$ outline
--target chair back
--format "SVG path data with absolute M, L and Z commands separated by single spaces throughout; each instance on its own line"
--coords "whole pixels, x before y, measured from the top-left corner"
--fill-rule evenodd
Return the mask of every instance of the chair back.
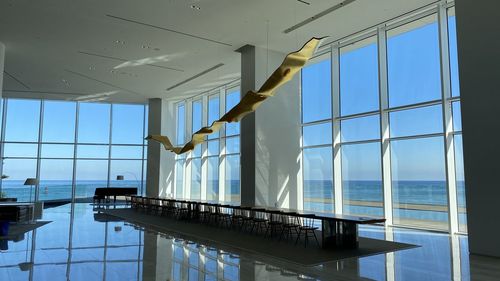
M 304 227 L 315 227 L 315 218 L 311 216 L 312 217 L 298 217 L 299 224 Z
M 253 214 L 253 218 L 257 219 L 268 220 L 269 220 L 269 213 L 265 212 L 266 211 L 255 210 Z

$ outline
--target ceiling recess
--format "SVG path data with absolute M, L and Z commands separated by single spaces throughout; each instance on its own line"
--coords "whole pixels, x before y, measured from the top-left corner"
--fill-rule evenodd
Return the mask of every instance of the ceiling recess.
M 345 0 L 340 3 L 321 12 L 297 24 L 283 31 L 286 34 L 298 29 L 312 22 L 317 20 L 322 17 L 335 11 L 355 1 L 356 0 Z
M 66 72 L 91 80 L 120 90 L 131 93 L 137 95 L 141 96 L 143 95 L 139 93 L 128 89 L 117 86 L 108 82 L 103 81 L 86 75 L 81 73 L 66 69 L 65 70 Z
M 216 65 L 197 74 L 170 87 L 165 90 L 169 91 L 180 86 L 189 82 L 204 75 L 221 67 L 225 65 L 222 63 L 220 63 Z
M 144 26 L 162 30 L 186 36 L 193 38 L 202 40 L 222 45 L 229 46 L 231 47 L 233 45 L 224 42 L 218 41 L 211 39 L 179 31 L 151 24 L 138 21 L 137 20 L 129 19 L 108 14 L 106 16 L 114 19 L 136 24 Z
M 98 57 L 113 60 L 123 62 L 128 62 L 131 61 L 123 58 L 122 58 L 105 55 L 101 54 L 93 53 L 82 51 L 78 51 L 78 53 L 90 56 Z M 143 64 L 148 66 L 155 67 L 170 70 L 181 72 L 184 72 L 184 70 L 175 68 L 169 67 L 164 66 L 155 64 Z
M 19 79 L 10 73 L 4 70 L 4 73 L 9 77 L 21 85 L 25 88 L 29 90 L 30 90 L 30 88 L 27 84 L 23 82 Z

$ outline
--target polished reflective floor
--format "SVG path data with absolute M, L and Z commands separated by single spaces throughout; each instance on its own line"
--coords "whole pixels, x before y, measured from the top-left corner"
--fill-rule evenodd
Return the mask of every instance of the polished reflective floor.
M 216 242 L 209 245 L 201 244 L 185 238 L 175 237 L 167 233 L 159 233 L 125 222 L 96 213 L 90 204 L 77 203 L 73 205 L 69 204 L 44 210 L 43 219 L 52 222 L 3 244 L 0 256 L 0 280 L 164 280 L 431 280 L 500 280 L 500 260 L 480 257 L 469 258 L 467 242 L 467 237 L 406 229 L 375 227 L 364 227 L 359 230 L 361 236 L 421 245 L 417 248 L 390 253 L 326 263 L 318 266 L 302 267 L 269 257 L 243 252 L 233 253 L 219 250 Z

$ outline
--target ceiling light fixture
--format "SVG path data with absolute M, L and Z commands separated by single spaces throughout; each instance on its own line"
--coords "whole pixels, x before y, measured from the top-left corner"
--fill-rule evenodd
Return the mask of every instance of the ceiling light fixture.
M 191 5 L 190 8 L 197 10 L 201 10 L 201 8 L 199 6 L 195 5 Z

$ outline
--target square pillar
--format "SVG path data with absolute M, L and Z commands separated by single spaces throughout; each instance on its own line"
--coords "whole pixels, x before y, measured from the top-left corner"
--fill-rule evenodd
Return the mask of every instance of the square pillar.
M 269 98 L 253 113 L 246 116 L 241 123 L 241 205 L 277 206 L 282 207 L 299 208 L 302 196 L 301 189 L 300 148 L 301 126 L 300 103 L 300 72 L 294 78 L 276 91 L 275 96 Z M 241 91 L 243 95 L 251 90 L 257 91 L 273 72 L 282 62 L 286 54 L 246 45 L 238 50 L 241 54 Z
M 500 2 L 496 0 L 455 0 L 461 101 L 464 166 L 466 195 L 469 248 L 470 253 L 500 257 L 500 241 L 498 234 L 500 230 L 500 226 L 497 222 L 500 211 L 498 204 L 500 193 L 498 173 L 500 169 L 499 163 L 500 155 L 500 124 L 499 120 L 500 104 L 500 67 L 500 24 L 498 20 L 500 12 Z

